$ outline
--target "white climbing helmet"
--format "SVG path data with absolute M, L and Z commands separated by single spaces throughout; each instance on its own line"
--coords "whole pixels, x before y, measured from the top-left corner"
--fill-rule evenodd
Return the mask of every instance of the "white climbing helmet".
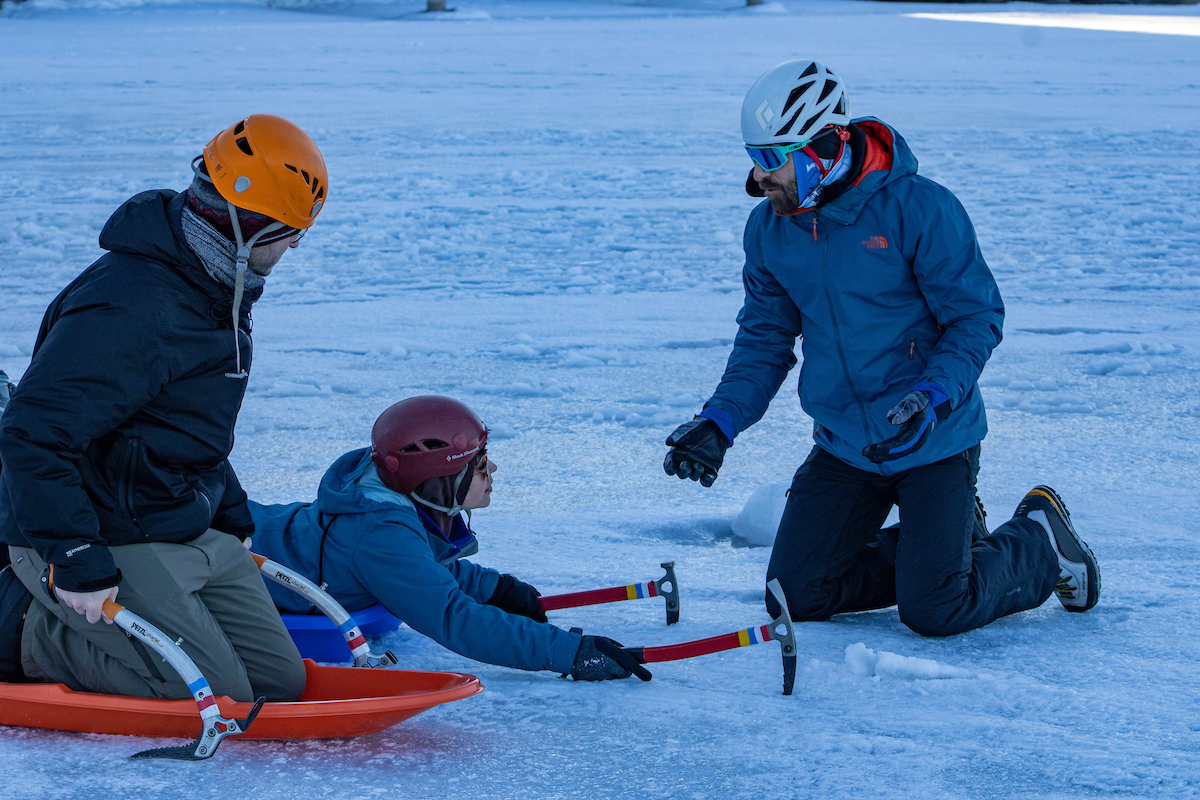
M 795 143 L 810 139 L 826 125 L 849 125 L 850 110 L 842 79 L 819 62 L 795 60 L 782 63 L 763 74 L 750 89 L 743 103 L 741 115 L 741 129 L 744 142 L 748 145 L 770 145 Z

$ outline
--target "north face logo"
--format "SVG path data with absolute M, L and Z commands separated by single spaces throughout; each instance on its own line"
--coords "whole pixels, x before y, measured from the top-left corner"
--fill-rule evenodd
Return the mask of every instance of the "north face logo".
M 888 249 L 889 246 L 885 236 L 873 236 L 862 242 L 868 249 Z

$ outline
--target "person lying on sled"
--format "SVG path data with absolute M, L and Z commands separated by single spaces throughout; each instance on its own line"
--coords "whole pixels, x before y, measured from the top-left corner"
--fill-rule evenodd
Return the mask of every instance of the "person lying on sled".
M 651 675 L 611 639 L 570 632 L 548 624 L 535 588 L 507 574 L 475 564 L 465 558 L 479 549 L 469 525 L 471 511 L 489 506 L 496 464 L 486 454 L 488 429 L 469 407 L 449 397 L 420 396 L 393 404 L 374 422 L 371 447 L 353 450 L 339 457 L 323 476 L 315 502 L 280 505 L 249 504 L 255 524 L 254 551 L 315 580 L 352 613 L 378 603 L 417 631 L 460 654 L 482 662 L 527 670 L 550 670 L 582 680 L 625 678 L 634 673 L 646 681 Z M 267 584 L 279 609 L 302 614 L 310 610 L 304 599 L 282 587 Z

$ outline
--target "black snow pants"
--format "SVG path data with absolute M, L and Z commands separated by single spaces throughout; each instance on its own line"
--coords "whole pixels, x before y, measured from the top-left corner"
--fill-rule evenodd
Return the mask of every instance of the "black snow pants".
M 973 544 L 975 487 L 981 449 L 977 446 L 935 463 L 887 476 L 859 470 L 816 446 L 794 476 L 768 568 L 767 579 L 779 578 L 794 621 L 826 620 L 834 614 L 897 606 L 901 621 L 924 637 L 952 635 L 981 627 L 1002 616 L 1040 606 L 1052 594 L 1058 575 L 1058 559 L 1046 533 L 1035 521 L 1014 518 Z M 894 504 L 900 508 L 899 538 L 887 542 L 894 529 L 879 531 Z M 768 592 L 766 602 L 773 617 L 780 609 Z

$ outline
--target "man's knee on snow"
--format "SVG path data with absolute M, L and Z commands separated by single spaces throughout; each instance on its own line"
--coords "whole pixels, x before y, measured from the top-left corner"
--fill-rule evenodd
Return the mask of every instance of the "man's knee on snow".
M 942 637 L 959 634 L 967 630 L 972 626 L 964 626 L 955 613 L 956 609 L 916 603 L 901 604 L 898 610 L 901 621 L 914 632 L 924 637 Z

